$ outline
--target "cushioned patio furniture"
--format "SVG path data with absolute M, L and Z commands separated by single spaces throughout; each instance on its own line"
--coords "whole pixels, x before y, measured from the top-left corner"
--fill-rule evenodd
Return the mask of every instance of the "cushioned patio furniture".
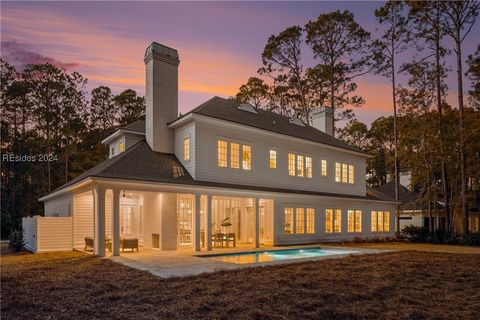
M 236 240 L 235 233 L 227 233 L 225 239 L 226 247 L 230 247 L 230 243 L 232 243 L 234 248 L 235 246 L 236 248 Z
M 139 252 L 139 240 L 135 238 L 122 238 L 121 241 L 121 248 L 122 252 L 125 252 L 125 249 L 129 249 L 132 253 L 136 249 L 137 252 Z
M 214 233 L 212 237 L 212 242 L 214 247 L 223 247 L 225 239 L 225 235 L 222 233 Z

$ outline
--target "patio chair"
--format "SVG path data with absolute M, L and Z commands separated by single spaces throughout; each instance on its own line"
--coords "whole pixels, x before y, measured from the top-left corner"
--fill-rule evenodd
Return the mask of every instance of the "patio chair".
M 232 243 L 234 248 L 235 246 L 236 248 L 236 238 L 235 233 L 227 233 L 225 240 L 226 244 L 226 247 L 229 247 L 230 243 Z
M 138 247 L 139 242 L 137 238 L 122 238 L 121 241 L 121 246 L 122 252 L 125 252 L 125 249 L 130 249 L 132 253 L 136 249 L 137 252 L 139 252 L 139 245 Z
M 87 249 L 91 248 L 91 251 L 95 250 L 94 249 L 94 239 L 90 237 L 86 236 L 88 237 L 83 238 L 85 239 L 85 246 L 84 251 L 87 251 Z
M 215 233 L 212 238 L 213 246 L 216 247 L 223 247 L 223 246 L 225 239 L 224 234 L 222 233 Z

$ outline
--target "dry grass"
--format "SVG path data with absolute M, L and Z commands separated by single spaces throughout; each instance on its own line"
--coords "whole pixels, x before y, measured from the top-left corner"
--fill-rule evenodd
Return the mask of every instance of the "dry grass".
M 409 250 L 429 252 L 446 253 L 455 253 L 476 254 L 480 254 L 480 247 L 476 246 L 447 245 L 441 244 L 415 243 L 397 242 L 389 242 L 385 243 L 350 243 L 342 244 L 339 246 L 355 247 L 359 247 L 371 249 L 394 250 Z M 330 245 L 336 245 L 334 244 L 327 244 Z
M 163 280 L 148 273 L 129 268 L 106 259 L 101 259 L 76 252 L 29 255 L 11 255 L 2 257 L 2 273 L 1 277 L 2 293 L 2 319 L 202 319 L 480 319 L 480 255 L 434 253 L 404 251 L 390 253 L 359 256 L 288 265 L 220 272 L 187 278 Z

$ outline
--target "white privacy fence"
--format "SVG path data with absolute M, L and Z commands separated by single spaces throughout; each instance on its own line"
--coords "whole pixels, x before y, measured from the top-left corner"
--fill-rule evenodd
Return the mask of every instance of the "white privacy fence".
M 73 246 L 72 239 L 72 221 L 71 217 L 49 217 L 35 216 L 22 219 L 22 225 L 25 248 L 30 251 L 34 252 L 57 251 L 63 251 L 72 250 Z

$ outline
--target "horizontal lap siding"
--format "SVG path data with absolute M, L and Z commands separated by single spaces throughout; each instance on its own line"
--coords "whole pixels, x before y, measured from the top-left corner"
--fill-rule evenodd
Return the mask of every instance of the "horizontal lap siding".
M 196 175 L 195 166 L 196 154 L 195 149 L 196 151 L 196 145 L 195 124 L 191 123 L 186 125 L 175 130 L 175 154 L 178 159 L 187 170 L 195 180 Z M 185 138 L 190 138 L 190 160 L 184 160 L 183 149 L 183 142 Z
M 366 161 L 364 157 L 345 152 L 340 149 L 336 150 L 327 148 L 319 144 L 315 145 L 305 142 L 292 140 L 281 135 L 272 135 L 259 130 L 254 131 L 236 126 L 220 124 L 214 126 L 197 122 L 195 125 L 196 143 L 195 162 L 195 178 L 199 180 L 259 186 L 323 192 L 366 196 L 366 184 L 365 171 Z M 221 168 L 217 167 L 217 138 L 223 138 L 234 142 L 252 145 L 252 171 L 246 171 L 241 169 Z M 312 179 L 288 176 L 288 162 L 287 157 L 290 152 L 311 156 L 313 160 L 313 166 Z M 355 184 L 339 183 L 335 182 L 335 161 L 355 165 Z M 269 169 L 269 150 L 271 146 L 277 150 L 277 169 Z M 321 176 L 321 159 L 327 160 L 327 177 Z
M 41 217 L 37 219 L 37 252 L 48 251 L 61 251 L 72 250 L 72 222 L 71 217 Z
M 88 192 L 83 194 L 74 196 L 74 210 L 73 214 L 74 222 L 74 249 L 84 249 L 85 243 L 84 239 L 86 236 L 93 237 L 94 235 L 94 223 L 93 192 Z
M 51 216 L 55 216 L 66 217 L 71 215 L 72 194 L 67 194 L 67 195 L 56 197 L 45 201 L 44 205 L 45 207 L 45 217 Z

